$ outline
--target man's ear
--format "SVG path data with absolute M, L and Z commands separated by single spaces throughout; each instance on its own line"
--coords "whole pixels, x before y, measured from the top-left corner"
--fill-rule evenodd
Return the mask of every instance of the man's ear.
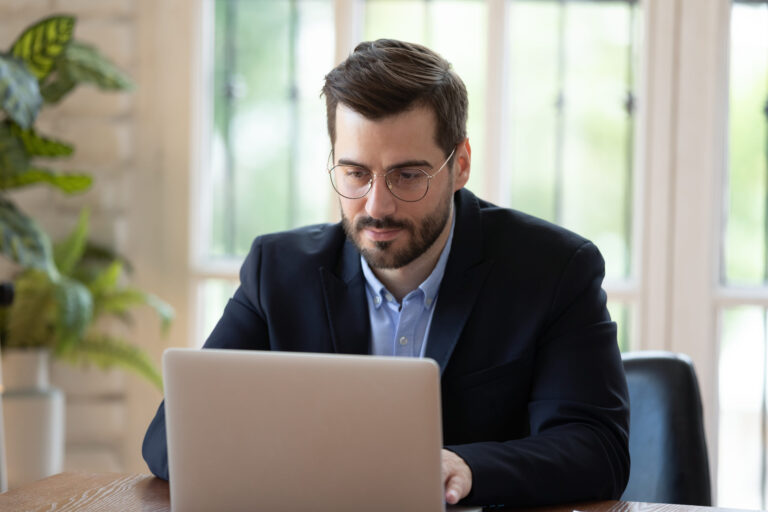
M 456 170 L 454 182 L 454 192 L 459 190 L 465 186 L 470 176 L 471 160 L 471 148 L 468 137 L 456 147 L 456 150 L 454 166 Z

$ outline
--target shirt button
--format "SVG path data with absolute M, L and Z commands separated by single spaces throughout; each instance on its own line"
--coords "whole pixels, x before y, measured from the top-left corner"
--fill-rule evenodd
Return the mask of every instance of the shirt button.
M 404 336 L 399 339 L 399 342 L 401 346 L 405 346 L 408 342 L 408 341 L 407 337 L 404 337 Z
M 390 294 L 388 294 L 387 293 L 386 298 L 389 302 L 393 302 L 394 301 L 394 297 Z
M 425 301 L 426 305 L 429 306 L 432 304 L 433 300 L 432 298 L 426 298 Z
M 379 296 L 375 296 L 374 299 L 374 304 L 378 306 L 381 302 L 381 298 Z

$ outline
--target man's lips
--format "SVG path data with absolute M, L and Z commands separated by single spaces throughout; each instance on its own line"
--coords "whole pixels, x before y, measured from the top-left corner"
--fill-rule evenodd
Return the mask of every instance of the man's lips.
M 392 229 L 384 229 L 364 228 L 364 232 L 369 239 L 376 242 L 387 241 L 392 240 L 397 237 L 402 230 L 398 228 Z

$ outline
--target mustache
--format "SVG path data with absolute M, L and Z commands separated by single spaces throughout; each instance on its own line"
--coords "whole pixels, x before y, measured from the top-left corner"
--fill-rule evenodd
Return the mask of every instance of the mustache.
M 369 216 L 367 217 L 362 217 L 357 220 L 355 224 L 355 230 L 358 231 L 366 228 L 385 229 L 409 229 L 411 225 L 407 222 L 397 220 L 391 217 L 386 217 L 379 220 Z

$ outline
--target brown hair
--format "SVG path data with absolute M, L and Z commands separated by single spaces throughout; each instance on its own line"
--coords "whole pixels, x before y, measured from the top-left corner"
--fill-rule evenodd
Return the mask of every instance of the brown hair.
M 339 102 L 369 119 L 375 120 L 403 112 L 418 106 L 426 106 L 432 109 L 437 118 L 436 142 L 448 155 L 455 146 L 466 138 L 466 126 L 468 103 L 466 88 L 460 77 L 451 68 L 451 64 L 435 52 L 421 45 L 388 39 L 380 39 L 375 41 L 360 43 L 349 57 L 326 75 L 322 94 L 326 98 L 328 132 L 333 145 L 336 137 L 336 112 Z

